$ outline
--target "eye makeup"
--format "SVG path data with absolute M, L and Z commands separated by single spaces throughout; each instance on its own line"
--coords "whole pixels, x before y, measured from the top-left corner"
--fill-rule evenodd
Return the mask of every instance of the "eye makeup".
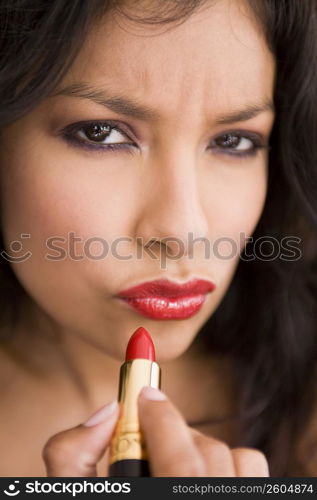
M 106 120 L 108 121 L 92 121 L 78 122 L 65 127 L 59 134 L 67 142 L 72 146 L 84 149 L 88 151 L 99 153 L 104 153 L 118 151 L 134 153 L 138 147 L 135 141 L 129 137 L 130 133 L 124 125 L 117 121 Z M 240 130 L 229 130 L 216 136 L 211 141 L 207 149 L 214 154 L 221 155 L 228 155 L 234 157 L 254 157 L 260 149 L 269 150 L 270 148 L 259 134 L 250 131 Z M 102 143 L 102 140 L 108 140 L 115 133 L 128 141 L 124 142 L 114 142 Z M 89 139 L 88 134 L 96 136 Z M 95 134 L 90 133 L 95 130 Z M 246 144 L 251 145 L 246 148 Z
M 133 133 L 127 131 L 127 127 L 120 123 L 120 127 L 117 121 L 111 120 L 105 121 L 85 121 L 79 122 L 69 125 L 60 131 L 58 135 L 62 137 L 66 142 L 72 146 L 84 149 L 91 152 L 104 153 L 108 151 L 116 151 L 133 152 L 131 148 L 137 149 L 138 147 L 135 142 L 128 136 Z M 121 135 L 128 141 L 124 142 L 117 142 L 101 145 L 100 136 L 105 135 L 104 140 L 106 140 L 114 132 Z M 99 137 L 96 137 L 95 141 L 91 139 L 82 137 L 78 137 L 78 133 L 82 133 L 87 136 L 88 131 L 96 130 L 98 127 L 100 131 Z

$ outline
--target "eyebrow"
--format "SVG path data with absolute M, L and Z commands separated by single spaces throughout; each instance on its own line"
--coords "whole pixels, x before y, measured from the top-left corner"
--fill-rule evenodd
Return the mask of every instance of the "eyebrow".
M 50 94 L 51 97 L 59 96 L 76 97 L 88 99 L 98 104 L 108 108 L 117 113 L 133 117 L 140 120 L 157 121 L 161 118 L 158 112 L 141 104 L 136 100 L 119 95 L 112 95 L 107 91 L 94 88 L 84 83 L 79 83 L 66 86 L 58 90 L 54 93 Z M 217 117 L 215 121 L 216 124 L 229 124 L 241 121 L 246 121 L 254 117 L 263 112 L 268 111 L 274 112 L 274 105 L 272 99 L 266 99 L 263 103 L 246 105 L 244 109 L 236 110 L 224 115 Z
M 216 119 L 216 124 L 230 124 L 236 122 L 242 121 L 246 121 L 254 117 L 263 112 L 268 111 L 274 112 L 274 105 L 272 99 L 268 99 L 261 104 L 252 104 L 248 105 L 243 109 L 231 112 Z

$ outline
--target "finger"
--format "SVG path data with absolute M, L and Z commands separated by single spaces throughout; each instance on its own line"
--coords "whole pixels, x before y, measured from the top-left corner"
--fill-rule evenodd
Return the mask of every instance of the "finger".
M 233 448 L 231 450 L 235 464 L 236 472 L 237 477 L 269 477 L 269 466 L 266 458 L 264 454 L 260 451 L 256 449 L 250 448 Z
M 206 476 L 211 477 L 235 477 L 236 475 L 234 460 L 229 446 L 225 443 L 211 436 L 207 436 L 203 434 L 195 429 L 191 429 L 193 439 L 200 453 L 205 464 Z
M 152 476 L 183 477 L 204 475 L 204 468 L 202 459 L 196 447 L 190 431 L 183 417 L 170 401 L 166 397 L 162 392 L 151 387 L 144 387 L 142 390 L 138 399 L 139 407 L 139 416 L 140 424 L 146 443 L 150 464 L 150 468 Z
M 47 471 L 47 476 L 52 477 L 90 477 L 97 476 L 96 465 L 104 453 L 110 441 L 119 413 L 119 406 L 117 402 L 114 402 L 101 408 L 84 423 L 53 435 L 46 443 L 43 449 L 42 455 Z

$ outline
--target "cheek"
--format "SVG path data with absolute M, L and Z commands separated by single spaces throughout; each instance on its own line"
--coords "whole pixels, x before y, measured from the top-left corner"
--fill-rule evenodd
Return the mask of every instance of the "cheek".
M 209 235 L 208 239 L 211 243 L 209 247 L 210 262 L 208 263 L 218 282 L 218 286 L 212 297 L 210 304 L 210 311 L 213 312 L 225 295 L 231 283 L 239 262 L 240 255 L 245 245 L 245 239 L 252 234 L 262 213 L 267 191 L 267 161 L 259 161 L 243 169 L 224 169 L 212 174 L 214 178 L 204 185 L 204 199 L 207 200 L 205 209 L 208 216 Z
M 228 225 L 230 216 L 232 227 L 232 231 L 242 233 L 249 237 L 253 232 L 257 224 L 262 212 L 266 195 L 267 185 L 266 172 L 258 170 L 255 174 L 242 182 L 241 185 L 237 183 L 235 191 L 230 194 L 229 197 L 231 208 L 227 214 Z
M 89 303 L 92 311 L 95 306 L 93 301 L 100 290 L 104 295 L 113 292 L 113 286 L 124 272 L 125 266 L 108 252 L 105 259 L 103 251 L 112 240 L 122 236 L 130 236 L 130 222 L 135 206 L 133 195 L 138 188 L 131 185 L 132 179 L 122 180 L 122 170 L 116 168 L 109 172 L 101 162 L 92 166 L 87 161 L 72 161 L 65 159 L 65 151 L 58 156 L 57 152 L 47 151 L 41 155 L 38 147 L 35 155 L 30 151 L 24 155 L 11 153 L 3 162 L 6 166 L 2 186 L 2 225 L 5 244 L 8 250 L 11 241 L 20 240 L 23 244 L 23 249 L 16 257 L 31 251 L 31 258 L 22 263 L 13 265 L 17 276 L 30 295 L 36 298 L 37 302 L 44 305 L 46 310 L 63 312 L 63 299 L 71 309 L 71 298 L 79 297 Z M 20 237 L 21 233 L 30 233 L 30 238 L 22 242 Z M 119 252 L 124 253 L 124 245 L 118 246 Z M 55 259 L 47 259 L 48 254 Z
M 133 188 L 129 182 L 130 189 L 123 192 L 126 184 L 120 176 L 119 168 L 113 175 L 108 175 L 105 168 L 101 165 L 89 167 L 86 161 L 66 161 L 63 157 L 50 160 L 50 155 L 32 157 L 28 155 L 26 164 L 20 158 L 12 156 L 7 164 L 7 171 L 2 184 L 2 224 L 8 240 L 12 237 L 16 238 L 20 232 L 30 232 L 32 241 L 38 246 L 43 249 L 48 238 L 57 237 L 66 237 L 71 233 L 79 237 L 78 247 L 90 238 L 101 238 L 109 240 L 129 231 L 129 223 L 128 216 L 136 202 L 133 198 Z
M 208 206 L 205 210 L 208 215 L 212 256 L 222 277 L 238 263 L 238 259 L 245 245 L 246 238 L 252 235 L 262 213 L 267 191 L 267 158 L 264 162 L 263 157 L 255 161 L 232 167 L 219 169 L 217 173 L 213 172 L 212 177 L 206 185 L 204 197 Z

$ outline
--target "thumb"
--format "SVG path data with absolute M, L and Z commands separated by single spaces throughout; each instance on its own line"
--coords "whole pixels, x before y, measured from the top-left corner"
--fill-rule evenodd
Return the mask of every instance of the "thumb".
M 103 455 L 109 443 L 119 415 L 119 404 L 115 401 L 101 408 L 95 413 L 84 423 L 53 435 L 46 443 L 41 454 L 46 467 L 48 477 L 97 477 L 97 472 L 96 465 Z

